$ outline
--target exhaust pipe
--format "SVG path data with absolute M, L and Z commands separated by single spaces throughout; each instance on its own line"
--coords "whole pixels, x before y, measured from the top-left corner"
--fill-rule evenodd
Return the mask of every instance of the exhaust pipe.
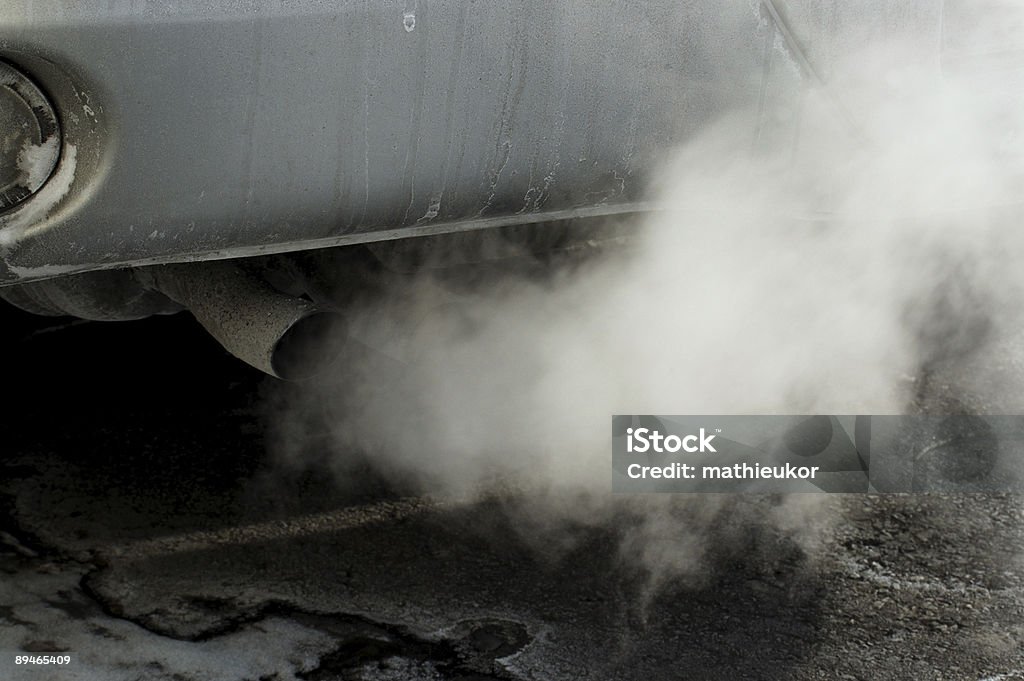
M 145 287 L 159 292 L 189 310 L 208 332 L 231 354 L 263 372 L 285 380 L 299 380 L 311 377 L 333 361 L 340 347 L 331 347 L 329 340 L 340 337 L 341 316 L 309 300 L 281 293 L 265 281 L 228 260 L 198 263 L 161 265 L 136 269 L 136 278 Z

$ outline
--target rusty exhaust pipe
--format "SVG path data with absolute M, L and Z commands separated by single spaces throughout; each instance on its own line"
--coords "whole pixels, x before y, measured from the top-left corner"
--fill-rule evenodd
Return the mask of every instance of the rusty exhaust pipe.
M 309 300 L 281 293 L 261 278 L 229 261 L 160 265 L 136 269 L 136 277 L 143 286 L 157 291 L 189 310 L 208 332 L 231 354 L 263 372 L 285 380 L 299 380 L 312 377 L 335 359 L 340 344 L 329 342 L 340 337 L 342 319 L 340 315 Z

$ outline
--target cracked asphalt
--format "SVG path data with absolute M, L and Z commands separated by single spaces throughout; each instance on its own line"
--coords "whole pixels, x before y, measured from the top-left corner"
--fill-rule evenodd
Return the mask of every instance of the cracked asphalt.
M 781 532 L 737 521 L 779 501 L 771 498 L 740 498 L 746 511 L 717 520 L 733 539 L 711 555 L 704 578 L 665 586 L 652 595 L 617 556 L 624 527 L 582 527 L 567 547 L 528 542 L 497 498 L 472 501 L 411 496 L 355 466 L 359 484 L 340 486 L 317 470 L 281 470 L 268 452 L 267 405 L 283 387 L 228 357 L 185 315 L 125 324 L 66 324 L 5 311 L 5 394 L 0 491 L 0 679 L 220 680 L 359 679 L 477 680 L 574 679 L 924 679 L 1024 680 L 1024 503 L 1010 495 L 832 496 L 821 507 L 840 518 L 822 550 L 808 555 Z M 64 668 L 15 666 L 15 653 L 68 651 L 74 662 Z

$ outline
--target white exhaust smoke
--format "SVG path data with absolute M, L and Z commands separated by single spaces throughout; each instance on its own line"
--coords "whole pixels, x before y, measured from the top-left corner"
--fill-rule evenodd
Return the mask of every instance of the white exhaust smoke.
M 666 208 L 637 226 L 640 249 L 544 280 L 511 280 L 453 301 L 427 273 L 399 293 L 401 305 L 375 299 L 352 322 L 370 337 L 387 337 L 394 328 L 418 328 L 402 363 L 351 361 L 311 385 L 279 415 L 282 458 L 295 457 L 305 421 L 313 410 L 329 413 L 331 458 L 343 478 L 356 452 L 393 479 L 432 493 L 464 494 L 510 484 L 530 501 L 515 508 L 530 532 L 574 523 L 599 524 L 626 513 L 639 520 L 621 551 L 650 574 L 653 582 L 697 574 L 716 516 L 742 502 L 723 497 L 670 495 L 614 498 L 610 492 L 610 422 L 612 414 L 904 414 L 923 398 L 922 380 L 944 372 L 958 376 L 977 402 L 1007 412 L 1023 386 L 1012 372 L 957 374 L 958 367 L 986 367 L 994 348 L 1011 348 L 1020 323 L 1024 234 L 1019 225 L 1024 140 L 1002 93 L 979 90 L 971 78 L 944 75 L 939 63 L 903 58 L 899 46 L 868 46 L 858 58 L 837 66 L 830 87 L 857 126 L 853 131 L 835 111 L 836 99 L 813 89 L 803 94 L 800 135 L 782 155 L 758 153 L 754 138 L 756 111 L 732 111 L 685 146 L 658 182 Z M 763 520 L 813 547 L 827 526 L 829 504 L 821 496 L 790 498 Z

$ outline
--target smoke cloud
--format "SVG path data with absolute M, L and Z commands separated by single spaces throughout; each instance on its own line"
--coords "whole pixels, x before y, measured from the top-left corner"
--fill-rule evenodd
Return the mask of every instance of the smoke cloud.
M 315 412 L 329 430 L 329 453 L 318 449 L 344 480 L 354 457 L 363 456 L 383 476 L 416 491 L 473 497 L 500 488 L 513 490 L 528 502 L 510 505 L 526 534 L 578 524 L 598 525 L 630 517 L 633 526 L 621 545 L 622 555 L 649 573 L 652 584 L 698 574 L 722 513 L 737 513 L 745 502 L 725 497 L 612 497 L 610 490 L 610 416 L 615 413 L 712 414 L 899 413 L 928 408 L 929 395 L 943 386 L 993 410 L 1010 411 L 1021 384 L 1014 361 L 993 361 L 1012 349 L 1024 276 L 1016 264 L 1022 237 L 1014 216 L 1024 147 L 1006 93 L 984 88 L 972 74 L 952 73 L 938 59 L 920 59 L 921 45 L 871 45 L 832 68 L 827 91 L 811 85 L 798 95 L 799 133 L 767 150 L 759 142 L 758 111 L 729 111 L 687 143 L 657 177 L 657 192 L 665 208 L 630 224 L 630 247 L 561 270 L 500 277 L 484 286 L 452 288 L 428 266 L 356 305 L 351 313 L 355 349 L 327 375 L 299 389 L 277 418 L 281 458 L 296 466 L 311 463 L 302 440 Z M 769 523 L 812 550 L 826 531 L 833 506 L 818 496 L 785 499 L 771 514 L 750 510 L 747 521 Z

